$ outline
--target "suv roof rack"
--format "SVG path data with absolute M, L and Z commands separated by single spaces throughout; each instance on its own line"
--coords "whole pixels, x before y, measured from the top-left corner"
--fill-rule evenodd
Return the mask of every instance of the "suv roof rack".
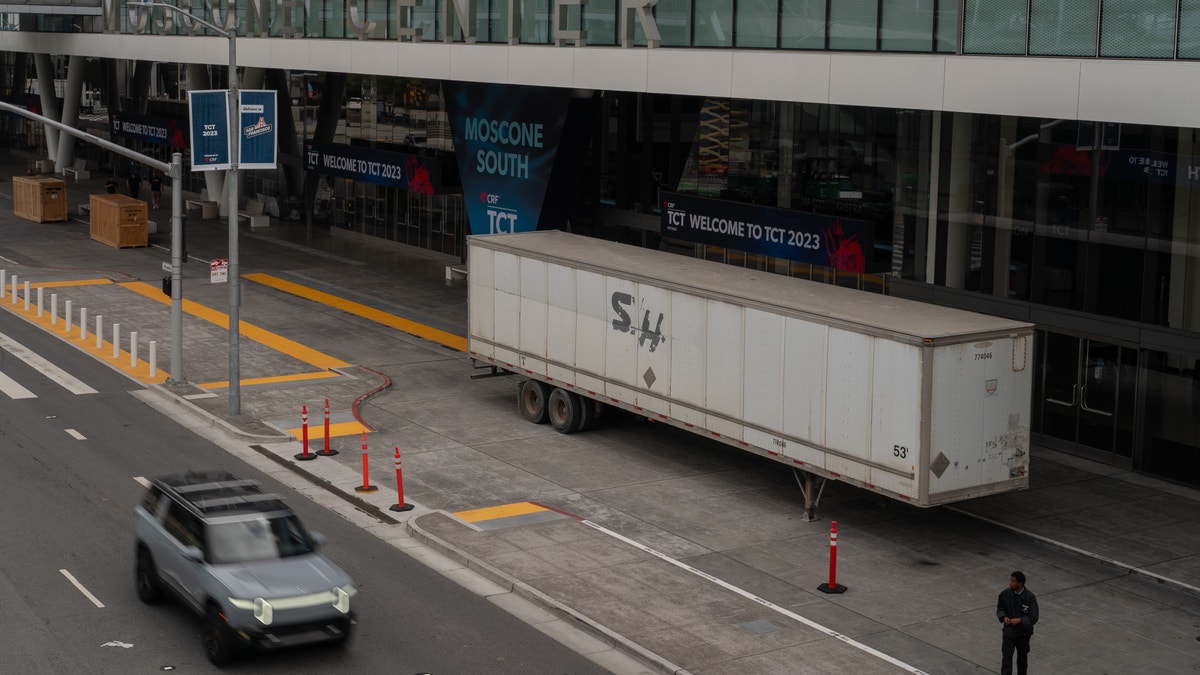
M 157 482 L 178 496 L 181 501 L 202 514 L 209 514 L 220 511 L 249 511 L 256 512 L 288 510 L 280 495 L 262 492 L 259 481 L 248 479 L 239 479 L 227 472 L 190 472 L 185 474 L 160 478 Z

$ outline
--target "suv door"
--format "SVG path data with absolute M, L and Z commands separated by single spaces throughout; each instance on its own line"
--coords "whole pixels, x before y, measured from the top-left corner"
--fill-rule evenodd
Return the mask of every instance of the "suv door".
M 205 572 L 204 562 L 191 559 L 185 554 L 189 547 L 195 547 L 203 553 L 205 549 L 204 531 L 203 525 L 197 517 L 177 502 L 172 501 L 163 520 L 163 528 L 168 536 L 165 544 L 166 550 L 158 563 L 163 575 L 195 609 L 203 609 L 204 595 L 201 581 Z

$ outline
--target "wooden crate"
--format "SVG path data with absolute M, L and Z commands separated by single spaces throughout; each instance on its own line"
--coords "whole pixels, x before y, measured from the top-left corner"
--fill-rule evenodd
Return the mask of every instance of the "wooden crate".
M 64 180 L 40 176 L 13 176 L 14 214 L 19 217 L 36 222 L 65 221 L 67 217 L 67 205 L 66 184 Z
M 146 247 L 148 243 L 148 219 L 146 202 L 123 195 L 115 194 L 93 194 L 90 198 L 89 208 L 90 216 L 90 238 L 116 248 L 137 247 Z

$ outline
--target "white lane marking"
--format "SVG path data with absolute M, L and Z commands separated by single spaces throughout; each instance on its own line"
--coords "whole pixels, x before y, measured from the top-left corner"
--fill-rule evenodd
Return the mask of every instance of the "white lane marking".
M 70 573 L 65 569 L 58 570 L 83 594 L 98 608 L 103 608 L 104 604 L 102 603 L 91 593 Z
M 4 334 L 0 333 L 0 347 L 6 350 L 36 369 L 48 378 L 74 394 L 88 394 L 97 393 L 96 390 L 45 359 L 28 348 Z
M 657 557 L 662 560 L 710 581 L 729 590 L 808 626 L 829 636 L 845 642 L 851 646 L 883 660 L 914 675 L 927 675 L 925 672 L 860 642 L 768 601 L 742 589 L 633 540 L 585 519 L 582 523 Z
M 76 430 L 71 428 L 64 430 L 75 439 L 78 440 L 86 440 L 85 436 Z
M 13 399 L 21 399 L 36 398 L 36 394 L 27 389 L 4 373 L 0 373 L 0 391 L 7 395 Z
M 137 476 L 133 479 L 145 488 L 149 489 L 151 484 L 149 480 L 142 476 Z
M 119 647 L 128 649 L 133 647 L 134 645 L 129 643 L 125 643 L 120 641 L 108 641 L 110 642 L 103 643 L 100 647 Z

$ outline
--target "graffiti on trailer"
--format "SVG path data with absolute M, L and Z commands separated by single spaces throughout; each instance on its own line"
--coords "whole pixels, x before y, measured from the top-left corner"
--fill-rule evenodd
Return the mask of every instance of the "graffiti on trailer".
M 661 327 L 665 317 L 663 313 L 658 313 L 657 320 L 652 330 L 650 324 L 650 309 L 644 312 L 640 329 L 634 325 L 629 313 L 626 308 L 634 305 L 634 297 L 628 293 L 614 292 L 611 297 L 611 305 L 618 318 L 613 319 L 612 323 L 613 329 L 620 332 L 639 333 L 638 340 L 639 348 L 649 342 L 649 351 L 654 352 L 663 338 Z

